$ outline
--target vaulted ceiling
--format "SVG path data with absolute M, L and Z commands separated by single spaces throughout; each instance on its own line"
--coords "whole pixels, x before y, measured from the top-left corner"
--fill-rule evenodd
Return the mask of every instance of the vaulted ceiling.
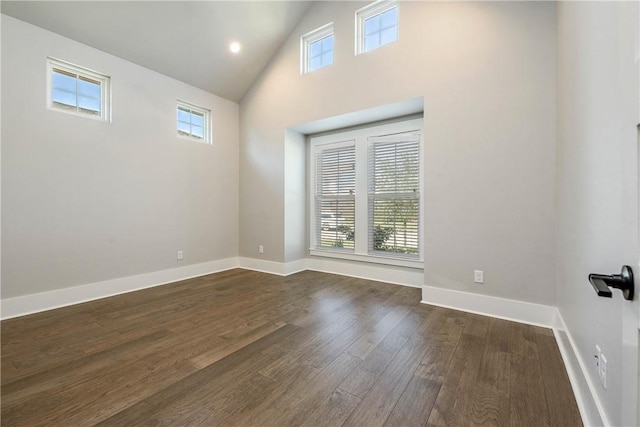
M 233 101 L 240 101 L 265 66 L 311 5 L 310 1 L 65 1 L 1 1 L 2 13 L 38 26 L 190 84 Z M 239 54 L 230 53 L 229 45 L 232 41 L 238 41 L 243 46 Z

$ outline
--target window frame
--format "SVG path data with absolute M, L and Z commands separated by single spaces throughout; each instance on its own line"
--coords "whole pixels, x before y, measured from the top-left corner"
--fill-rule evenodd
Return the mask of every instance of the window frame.
M 47 65 L 47 79 L 46 102 L 47 108 L 53 111 L 62 112 L 73 115 L 102 121 L 111 122 L 111 77 L 101 73 L 55 58 L 47 57 L 46 61 Z M 96 115 L 82 112 L 76 104 L 75 110 L 59 107 L 54 104 L 53 97 L 53 74 L 54 70 L 75 75 L 76 79 L 83 77 L 100 83 L 100 115 Z
M 337 130 L 329 134 L 311 135 L 308 138 L 309 147 L 308 158 L 309 169 L 308 174 L 309 195 L 308 200 L 309 242 L 309 255 L 334 258 L 414 268 L 424 268 L 424 206 L 423 193 L 424 182 L 422 162 L 424 141 L 423 136 L 423 118 L 416 118 L 384 124 L 371 125 L 353 130 Z M 372 143 L 368 138 L 408 133 L 417 131 L 419 140 L 419 191 L 418 204 L 419 210 L 418 217 L 418 253 L 415 257 L 391 252 L 369 251 L 369 155 Z M 356 151 L 355 229 L 354 251 L 338 248 L 322 247 L 317 245 L 316 204 L 316 153 L 320 147 L 347 143 L 354 140 Z
M 322 69 L 334 64 L 335 62 L 335 40 L 334 23 L 330 22 L 301 36 L 300 42 L 301 44 L 300 50 L 301 54 L 301 75 L 311 73 Z M 333 59 L 331 64 L 320 67 L 313 70 L 309 70 L 309 55 L 310 45 L 315 42 L 323 39 L 329 36 L 334 36 L 334 46 L 332 50 Z
M 400 27 L 399 24 L 400 18 L 399 1 L 395 0 L 379 0 L 359 9 L 355 13 L 355 55 L 367 53 L 380 48 L 394 43 L 398 41 L 400 36 L 399 31 Z M 396 8 L 397 18 L 396 26 L 397 30 L 396 40 L 392 42 L 381 45 L 373 49 L 366 51 L 364 49 L 365 45 L 364 40 L 364 24 L 366 20 L 374 16 L 384 13 L 392 8 Z
M 212 144 L 211 110 L 196 105 L 182 100 L 176 100 L 176 134 L 178 138 L 210 145 Z M 178 118 L 178 112 L 179 108 L 188 109 L 190 114 L 195 112 L 203 115 L 203 138 L 199 138 L 191 133 L 188 135 L 182 134 L 178 128 L 179 119 Z

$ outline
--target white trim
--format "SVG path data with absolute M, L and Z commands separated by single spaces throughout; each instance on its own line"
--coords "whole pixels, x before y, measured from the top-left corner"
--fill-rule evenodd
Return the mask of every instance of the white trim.
M 0 316 L 2 320 L 76 304 L 161 285 L 231 269 L 238 266 L 237 258 L 224 259 L 181 267 L 110 280 L 17 297 L 0 300 Z
M 419 269 L 424 269 L 424 262 L 421 260 L 416 260 L 408 258 L 393 258 L 389 256 L 385 256 L 372 254 L 367 255 L 357 254 L 351 252 L 327 249 L 318 249 L 310 248 L 309 251 L 310 255 L 317 256 L 362 262 L 365 262 Z
M 250 270 L 283 276 L 285 276 L 306 270 L 306 259 L 302 259 L 286 263 L 265 260 L 252 258 L 238 257 L 238 267 Z
M 424 274 L 422 269 L 394 268 L 381 265 L 374 265 L 360 262 L 340 261 L 323 257 L 311 257 L 306 260 L 306 269 L 316 271 L 342 275 L 352 277 L 389 283 L 399 285 L 420 288 L 424 282 Z
M 578 407 L 584 426 L 609 426 L 613 425 L 608 418 L 604 409 L 604 405 L 595 391 L 596 387 L 587 372 L 588 365 L 582 358 L 560 312 L 556 309 L 557 322 L 557 326 L 554 330 L 554 334 L 577 402 Z M 559 334 L 565 333 L 568 342 L 568 346 Z M 581 384 L 586 384 L 587 388 L 586 391 Z M 585 393 L 590 394 L 585 397 Z
M 543 327 L 552 328 L 556 326 L 557 309 L 551 306 L 479 294 L 434 287 L 424 285 L 422 289 L 422 303 L 503 319 Z
M 306 258 L 284 263 L 244 257 L 233 257 L 224 259 L 115 279 L 0 300 L 0 319 L 3 320 L 54 309 L 153 287 L 236 268 L 240 268 L 284 276 L 307 270 L 318 271 L 415 287 L 419 287 L 423 280 L 422 270 L 393 268 L 362 263 L 323 259 L 314 259 Z

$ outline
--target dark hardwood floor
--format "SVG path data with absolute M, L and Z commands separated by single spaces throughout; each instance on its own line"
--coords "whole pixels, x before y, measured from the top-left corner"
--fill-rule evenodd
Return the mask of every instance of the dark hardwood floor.
M 420 304 L 420 290 L 317 272 L 305 272 L 285 277 L 238 269 L 1 322 L 1 425 L 128 425 L 355 426 L 494 425 L 563 426 L 582 425 L 563 363 L 551 330 Z

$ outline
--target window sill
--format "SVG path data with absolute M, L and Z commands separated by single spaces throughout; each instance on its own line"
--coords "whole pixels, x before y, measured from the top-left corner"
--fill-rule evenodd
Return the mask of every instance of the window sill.
M 212 145 L 212 142 L 209 141 L 205 139 L 200 139 L 195 137 L 191 137 L 184 135 L 177 134 L 177 138 L 178 138 L 182 140 L 194 142 L 199 143 L 205 145 Z
M 417 260 L 402 258 L 395 258 L 376 255 L 366 255 L 351 253 L 347 253 L 343 251 L 337 251 L 317 249 L 310 249 L 308 253 L 312 256 L 334 258 L 352 261 L 364 262 L 388 265 L 420 269 L 424 269 L 424 262 L 421 260 Z
M 96 115 L 74 111 L 76 110 L 62 108 L 49 105 L 48 110 L 62 113 L 67 114 L 78 117 L 88 118 L 93 120 L 110 123 L 112 121 L 104 115 Z

